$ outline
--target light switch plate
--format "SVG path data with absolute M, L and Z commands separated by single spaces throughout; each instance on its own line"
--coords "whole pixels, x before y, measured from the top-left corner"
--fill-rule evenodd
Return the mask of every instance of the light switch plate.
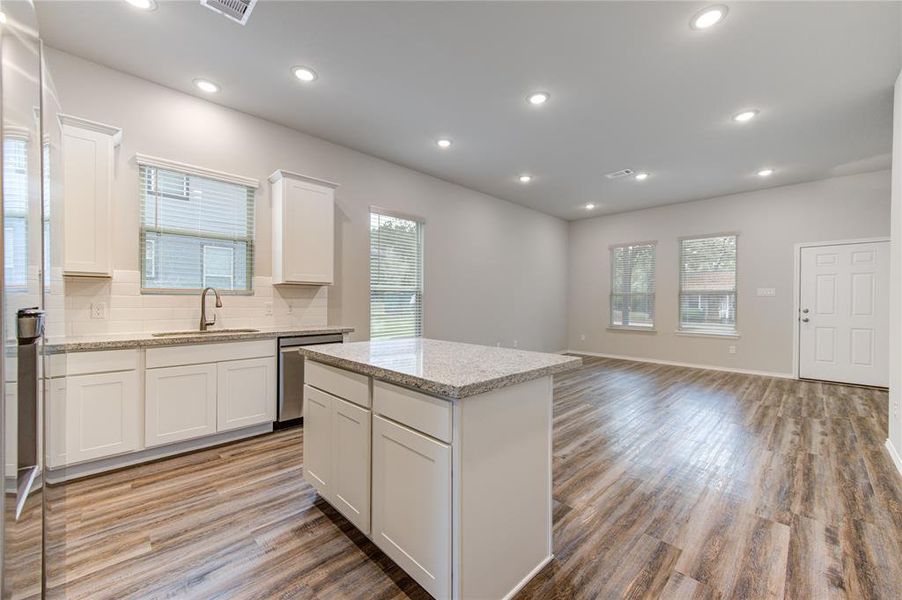
M 776 297 L 776 288 L 757 288 L 757 296 L 762 297 Z

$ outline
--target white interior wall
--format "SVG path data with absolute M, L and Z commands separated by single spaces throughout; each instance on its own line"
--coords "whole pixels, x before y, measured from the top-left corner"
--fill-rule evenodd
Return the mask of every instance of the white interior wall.
M 795 243 L 889 236 L 890 194 L 890 171 L 880 171 L 764 190 L 577 221 L 570 224 L 569 348 L 579 351 L 744 370 L 788 374 L 792 372 L 793 292 L 793 252 Z M 737 263 L 738 267 L 737 328 L 742 336 L 738 339 L 678 336 L 678 237 L 738 231 Z M 610 265 L 609 248 L 612 244 L 657 240 L 656 273 L 656 334 L 609 330 Z M 776 297 L 756 297 L 756 288 L 776 288 Z M 736 345 L 736 354 L 728 354 L 730 345 Z
M 289 319 L 287 309 L 319 308 L 325 297 L 329 323 L 355 327 L 354 340 L 369 338 L 369 207 L 373 205 L 425 217 L 424 334 L 430 337 L 551 351 L 565 348 L 568 223 L 561 220 L 218 105 L 201 98 L 166 88 L 49 48 L 47 59 L 64 112 L 121 127 L 124 139 L 117 153 L 113 216 L 114 281 L 98 284 L 70 278 L 66 283 L 68 331 L 84 333 L 193 326 L 199 315 L 199 303 L 193 298 L 134 295 L 134 275 L 138 269 L 139 205 L 136 152 L 260 179 L 262 186 L 257 195 L 255 276 L 267 279 L 271 273 L 271 220 L 268 175 L 278 168 L 295 171 L 341 184 L 336 193 L 336 283 L 323 292 L 293 287 L 271 319 Z M 264 307 L 268 297 L 260 294 L 254 297 L 225 297 L 224 313 L 237 311 L 228 323 L 236 326 L 244 318 L 261 325 L 270 323 Z M 107 319 L 86 320 L 91 297 L 111 302 Z M 304 313 L 304 319 L 319 320 L 319 314 Z M 423 152 L 437 151 L 425 141 Z M 303 92 L 299 91 L 299 111 Z

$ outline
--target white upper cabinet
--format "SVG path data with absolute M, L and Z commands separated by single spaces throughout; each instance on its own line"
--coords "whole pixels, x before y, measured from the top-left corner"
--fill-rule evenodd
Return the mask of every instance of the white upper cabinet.
M 329 285 L 333 283 L 334 239 L 334 192 L 336 184 L 279 169 L 268 178 L 272 186 L 273 244 L 273 284 L 286 284 Z
M 62 131 L 62 145 L 64 212 L 64 274 L 81 276 L 108 277 L 112 276 L 111 251 L 111 233 L 112 185 L 114 173 L 114 151 L 121 141 L 121 130 L 115 127 L 67 115 L 59 115 Z

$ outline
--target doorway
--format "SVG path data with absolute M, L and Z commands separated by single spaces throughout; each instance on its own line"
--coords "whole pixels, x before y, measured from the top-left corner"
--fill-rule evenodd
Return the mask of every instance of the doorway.
M 797 254 L 798 276 L 797 348 L 798 376 L 802 378 L 881 387 L 888 387 L 889 367 L 888 355 L 889 339 L 889 240 L 880 239 L 845 242 L 799 245 Z

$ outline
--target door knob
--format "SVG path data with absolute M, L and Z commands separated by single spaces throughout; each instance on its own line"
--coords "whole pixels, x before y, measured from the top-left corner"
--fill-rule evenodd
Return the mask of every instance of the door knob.
M 804 314 L 805 314 L 809 313 L 809 309 L 805 308 L 800 311 Z
M 802 322 L 805 323 L 806 323 L 810 321 L 810 319 L 806 317 L 801 319 Z

